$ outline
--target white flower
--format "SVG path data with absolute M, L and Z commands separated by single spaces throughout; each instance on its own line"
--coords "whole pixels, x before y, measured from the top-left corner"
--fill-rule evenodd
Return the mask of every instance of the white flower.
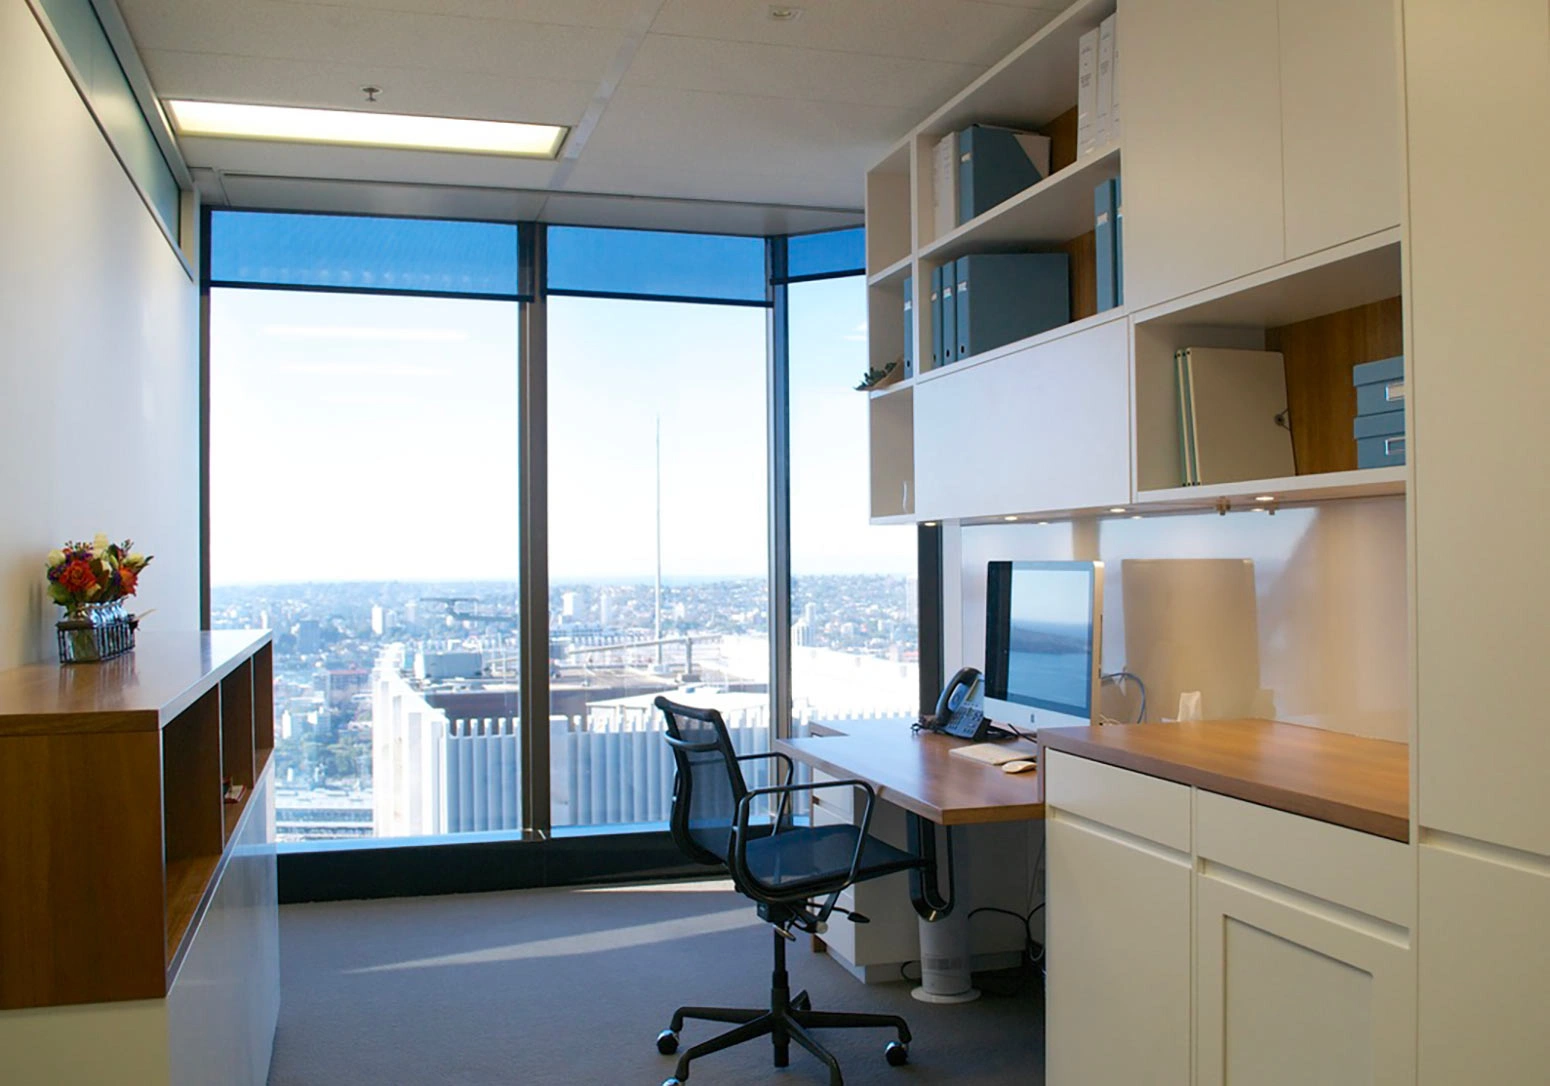
M 93 550 L 99 554 L 107 549 L 109 545 L 108 537 L 103 533 L 97 533 L 94 537 L 92 544 Z
M 61 550 L 56 549 L 50 551 L 46 557 L 46 566 L 51 569 L 63 563 L 66 558 Z
M 126 558 L 126 564 L 133 568 L 137 568 L 145 564 L 146 560 L 143 554 L 139 552 L 133 552 Z

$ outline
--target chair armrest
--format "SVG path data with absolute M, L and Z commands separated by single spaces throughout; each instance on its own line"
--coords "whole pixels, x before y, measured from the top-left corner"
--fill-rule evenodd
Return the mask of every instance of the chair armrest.
M 675 738 L 671 735 L 664 732 L 663 737 L 670 747 L 689 753 L 710 753 L 719 751 L 720 747 L 717 741 L 713 740 L 701 743 L 692 743 L 685 740 Z
M 792 793 L 840 787 L 859 788 L 865 793 L 865 801 L 856 842 L 847 876 L 841 886 L 855 883 L 868 834 L 876 790 L 868 783 L 858 778 L 823 782 L 796 783 L 750 790 L 738 804 L 733 858 L 740 881 L 758 885 L 745 863 L 751 803 L 760 796 L 782 794 L 782 802 Z

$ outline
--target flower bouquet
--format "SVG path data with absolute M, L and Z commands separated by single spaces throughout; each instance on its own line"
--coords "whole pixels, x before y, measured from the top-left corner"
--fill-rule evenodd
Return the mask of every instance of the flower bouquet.
M 139 575 L 152 558 L 134 551 L 132 541 L 113 543 L 99 533 L 91 543 L 67 542 L 63 548 L 50 552 L 45 560 L 50 600 L 65 608 L 67 616 L 56 624 L 61 663 L 103 660 L 132 650 L 137 619 L 126 612 L 124 600 L 136 594 Z

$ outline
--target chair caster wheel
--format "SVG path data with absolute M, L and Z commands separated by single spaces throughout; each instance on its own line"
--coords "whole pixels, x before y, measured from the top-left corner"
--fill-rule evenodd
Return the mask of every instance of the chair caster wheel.
M 661 1032 L 656 1039 L 657 1050 L 664 1055 L 672 1055 L 677 1051 L 679 1039 L 677 1033 L 669 1029 Z M 668 1080 L 663 1086 L 678 1086 L 677 1078 Z
M 681 1080 L 676 1077 L 670 1077 L 663 1082 L 662 1086 L 683 1086 Z
M 908 1060 L 908 1047 L 903 1043 L 894 1041 L 888 1043 L 884 1052 L 887 1063 L 891 1066 L 897 1067 L 905 1065 Z

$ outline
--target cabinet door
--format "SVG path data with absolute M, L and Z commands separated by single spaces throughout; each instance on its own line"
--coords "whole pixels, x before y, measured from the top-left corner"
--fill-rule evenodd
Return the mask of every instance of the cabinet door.
M 1268 886 L 1264 888 L 1224 873 L 1200 875 L 1196 885 L 1197 933 L 1197 1086 L 1308 1086 L 1409 1086 L 1415 1082 L 1414 1034 L 1415 972 L 1406 932 L 1400 928 Z
M 1550 1003 L 1550 860 L 1505 853 L 1496 858 L 1423 844 L 1420 848 L 1419 1033 L 1420 1086 L 1451 1086 L 1458 1083 L 1543 1083 L 1550 1072 L 1550 1032 L 1545 1029 L 1545 1009 Z
M 967 517 L 1128 504 L 1129 499 L 1128 340 L 1126 321 L 1119 319 L 955 371 L 950 367 L 937 378 L 920 382 L 914 389 L 914 440 L 918 516 Z
M 1396 16 L 1394 0 L 1280 0 L 1279 13 L 1286 259 L 1295 258 L 1399 224 L 1403 151 L 1399 131 L 1399 81 L 1397 71 Z
M 1054 810 L 1046 824 L 1048 876 L 1046 1014 L 1046 1082 L 1051 1086 L 1076 1086 L 1127 1083 L 1185 1086 L 1190 1082 L 1190 930 L 1191 866 L 1188 856 Z
M 1421 826 L 1550 856 L 1550 789 L 1546 785 L 1550 733 L 1537 706 L 1538 646 L 1544 645 L 1550 572 L 1544 556 L 1550 521 L 1542 468 L 1547 447 L 1544 406 L 1550 399 L 1550 367 L 1545 364 L 1546 253 L 1550 251 L 1550 206 L 1543 194 L 1550 158 L 1550 6 L 1543 0 L 1503 0 L 1463 6 L 1452 0 L 1407 0 L 1404 9 L 1408 160 L 1407 410 L 1416 439 L 1408 504 L 1413 513 L 1417 792 Z M 1481 168 L 1510 147 L 1511 168 Z
M 1128 0 L 1121 7 L 1123 134 L 1125 221 L 1125 298 L 1132 310 L 1164 301 L 1279 263 L 1284 258 L 1281 120 L 1278 69 L 1277 0 Z

